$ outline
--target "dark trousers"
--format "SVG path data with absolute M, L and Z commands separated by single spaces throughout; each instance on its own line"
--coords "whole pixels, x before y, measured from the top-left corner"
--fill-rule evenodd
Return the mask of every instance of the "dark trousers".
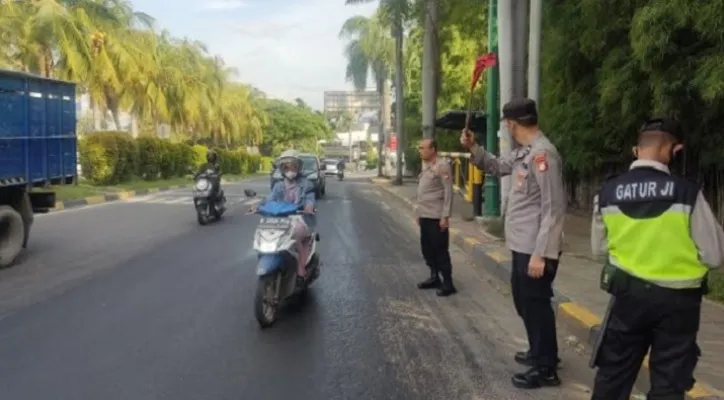
M 677 290 L 662 288 L 629 276 L 621 285 L 616 281 L 613 293 L 615 299 L 597 358 L 597 370 L 592 400 L 620 400 L 629 399 L 643 361 L 649 349 L 650 389 L 647 396 L 648 400 L 685 400 L 685 393 L 692 388 L 695 382 L 693 375 L 700 353 L 696 340 L 700 322 L 702 290 Z
M 529 342 L 531 359 L 536 367 L 555 367 L 558 359 L 558 349 L 555 316 L 551 301 L 553 295 L 552 284 L 556 275 L 559 261 L 551 259 L 545 259 L 544 275 L 536 280 L 528 275 L 528 266 L 531 255 L 512 251 L 511 287 L 514 303 L 517 313 L 523 319 Z
M 441 274 L 444 280 L 451 280 L 452 267 L 449 251 L 449 229 L 441 230 L 440 225 L 440 219 L 419 218 L 421 248 L 424 259 L 431 271 L 434 275 Z

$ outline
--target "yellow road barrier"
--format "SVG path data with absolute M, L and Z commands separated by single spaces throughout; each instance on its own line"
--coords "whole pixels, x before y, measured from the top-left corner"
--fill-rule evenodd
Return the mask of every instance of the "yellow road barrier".
M 477 184 L 479 185 L 483 183 L 484 176 L 484 172 L 474 166 L 470 162 L 470 153 L 446 152 L 440 152 L 440 156 L 446 157 L 450 159 L 453 170 L 453 185 L 455 190 L 463 195 L 463 198 L 468 202 L 472 202 L 473 198 L 473 187 Z

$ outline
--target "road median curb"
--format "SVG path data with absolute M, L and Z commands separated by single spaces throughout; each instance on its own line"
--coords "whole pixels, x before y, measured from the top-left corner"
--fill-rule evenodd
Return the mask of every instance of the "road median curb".
M 451 243 L 460 248 L 474 260 L 475 264 L 483 268 L 498 279 L 506 283 L 510 281 L 511 269 L 509 252 L 500 250 L 500 242 L 492 244 L 481 243 L 478 239 L 467 235 L 455 228 L 450 228 L 450 237 Z M 553 301 L 557 310 L 557 319 L 562 323 L 591 350 L 599 334 L 602 321 L 601 316 L 564 295 L 556 290 Z M 722 394 L 705 384 L 697 382 L 692 390 L 687 393 L 687 400 L 710 400 L 723 399 Z M 372 177 L 371 181 L 379 186 L 385 191 L 403 202 L 412 210 L 414 210 L 414 204 L 411 200 L 400 195 L 388 187 L 391 181 Z M 648 375 L 648 356 L 643 365 Z
M 189 188 L 193 185 L 190 183 L 179 185 L 163 186 L 155 188 L 147 188 L 132 190 L 114 192 L 110 192 L 105 194 L 69 200 L 57 201 L 54 208 L 49 211 L 50 213 L 72 208 L 77 208 L 128 199 L 133 197 L 179 189 L 184 189 Z M 222 184 L 235 183 L 243 181 L 251 177 L 243 177 L 243 178 L 228 180 L 222 180 Z
M 182 189 L 190 187 L 190 184 L 185 184 L 183 185 L 175 185 L 156 188 L 141 189 L 115 192 L 110 192 L 105 194 L 61 201 L 57 201 L 54 208 L 50 210 L 50 213 L 73 208 L 78 208 L 92 205 L 96 205 L 123 200 L 138 196 L 154 193 L 178 189 Z

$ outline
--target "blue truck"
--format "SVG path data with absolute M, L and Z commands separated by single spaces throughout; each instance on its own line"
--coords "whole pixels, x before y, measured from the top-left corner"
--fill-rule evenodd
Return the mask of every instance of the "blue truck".
M 27 245 L 35 213 L 44 213 L 55 207 L 55 193 L 48 189 L 51 185 L 73 184 L 77 178 L 76 91 L 75 84 L 15 71 L 0 70 L 0 268 L 9 267 Z

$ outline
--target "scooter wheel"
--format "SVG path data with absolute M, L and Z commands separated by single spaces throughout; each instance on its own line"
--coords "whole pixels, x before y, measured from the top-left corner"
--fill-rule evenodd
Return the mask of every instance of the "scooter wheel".
M 275 284 L 277 277 L 277 275 L 259 278 L 257 285 L 254 302 L 254 308 L 255 316 L 259 324 L 262 329 L 270 327 L 276 322 L 279 304 L 273 301 Z

